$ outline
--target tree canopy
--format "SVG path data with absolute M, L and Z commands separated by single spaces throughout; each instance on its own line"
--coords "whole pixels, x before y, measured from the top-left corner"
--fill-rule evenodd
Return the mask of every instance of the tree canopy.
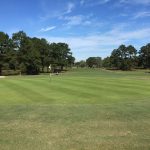
M 131 45 L 130 45 L 126 47 L 125 45 L 120 45 L 118 49 L 114 49 L 111 54 L 110 58 L 111 64 L 112 66 L 118 69 L 125 70 L 129 70 L 133 67 L 134 67 L 135 60 L 137 52 L 137 50 Z
M 80 61 L 75 64 L 78 67 L 86 67 L 94 68 L 92 67 L 98 68 L 102 67 L 112 69 L 127 70 L 131 70 L 135 68 L 150 68 L 150 43 L 145 46 L 142 46 L 140 50 L 141 51 L 137 51 L 134 47 L 135 46 L 130 45 L 126 46 L 127 45 L 121 45 L 116 49 L 115 49 L 112 51 L 110 56 L 103 59 L 100 58 L 102 57 L 90 57 L 85 60 L 87 61 Z
M 140 51 L 139 52 L 139 60 L 141 65 L 145 68 L 150 68 L 150 43 L 145 46 L 141 47 Z
M 102 67 L 114 69 L 129 70 L 137 67 L 146 68 L 150 68 L 150 43 L 140 48 L 139 52 L 131 45 L 127 46 L 125 45 L 121 45 L 116 49 L 112 51 L 110 56 L 103 59 L 103 61 L 101 57 L 90 57 L 85 60 L 80 61 L 75 63 L 75 59 L 72 55 L 71 49 L 67 43 L 49 43 L 45 38 L 29 37 L 24 31 L 20 31 L 16 33 L 13 33 L 11 38 L 7 33 L 0 32 L 0 75 L 2 75 L 2 71 L 7 70 L 12 70 L 17 71 L 28 74 L 38 74 L 45 71 L 45 67 L 48 73 L 48 68 L 51 63 L 53 68 L 58 68 L 58 66 L 61 71 L 65 67 L 69 66 L 70 68 L 74 63 L 78 67 L 83 67 L 98 68 Z
M 95 68 L 100 68 L 102 64 L 102 60 L 101 57 L 89 57 L 86 61 L 87 66 L 91 68 L 97 67 Z
M 64 66 L 70 66 L 74 63 L 75 59 L 72 55 L 71 49 L 70 49 L 68 44 L 66 43 L 49 43 L 46 39 L 42 38 L 33 37 L 33 38 L 29 37 L 25 32 L 21 31 L 12 34 L 12 38 L 9 37 L 6 33 L 2 32 L 0 32 L 0 76 L 2 73 L 2 69 L 7 70 L 7 69 L 11 69 L 15 70 L 17 69 L 24 73 L 29 74 L 39 74 L 41 70 L 41 72 L 43 72 L 45 67 L 46 67 L 48 71 L 48 67 L 50 64 L 54 66 L 59 66 L 62 70 Z

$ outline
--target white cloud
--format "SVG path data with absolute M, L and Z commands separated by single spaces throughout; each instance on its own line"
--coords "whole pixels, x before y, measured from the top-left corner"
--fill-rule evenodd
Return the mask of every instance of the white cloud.
M 114 35 L 114 39 L 122 40 L 128 42 L 130 42 L 132 40 L 138 40 L 146 38 L 150 39 L 148 38 L 150 38 L 149 31 L 150 33 L 150 28 L 142 28 L 144 29 L 140 29 L 133 31 L 122 31 L 118 30 L 118 31 L 116 30 L 113 32 L 112 33 L 113 29 L 112 31 L 107 33 L 106 35 L 109 35 L 113 37 Z
M 93 21 L 95 26 L 96 24 L 98 27 L 98 23 L 91 17 L 94 15 L 90 14 L 85 16 L 83 15 L 79 15 L 71 16 L 67 16 L 63 17 L 63 16 L 59 19 L 61 19 L 67 23 L 64 23 L 65 27 L 67 24 L 68 27 L 80 25 L 85 26 L 93 25 L 92 24 Z
M 131 4 L 139 4 L 146 5 L 150 5 L 150 0 L 120 0 L 120 3 L 124 4 L 122 3 Z
M 150 11 L 144 11 L 142 12 L 138 12 L 138 13 L 134 15 L 133 19 L 136 19 L 146 17 L 150 17 Z
M 73 26 L 78 25 L 82 25 L 80 24 L 84 25 L 87 25 L 91 23 L 91 22 L 87 20 L 87 18 L 81 15 L 79 15 L 75 16 L 65 17 L 63 19 L 67 21 L 66 25 Z
M 67 14 L 72 12 L 72 11 L 75 6 L 75 4 L 70 2 L 67 4 L 67 8 L 65 13 Z
M 71 13 L 75 7 L 75 4 L 71 2 L 69 2 L 61 5 L 63 6 L 61 8 L 59 7 L 55 7 L 54 5 L 55 9 L 53 10 L 49 9 L 49 8 L 44 2 L 44 5 L 42 5 L 42 10 L 43 8 L 44 15 L 39 17 L 41 21 L 45 21 L 51 18 L 61 18 L 63 16 Z
M 80 5 L 84 5 L 85 4 L 85 0 L 81 0 L 80 3 Z
M 68 21 L 67 25 L 80 25 L 83 21 L 83 17 L 81 16 L 74 16 L 70 17 L 65 17 L 65 20 L 69 20 Z
M 87 54 L 89 54 L 89 56 L 95 55 L 105 57 L 109 54 L 110 54 L 112 50 L 122 44 L 132 44 L 138 47 L 143 46 L 141 45 L 140 45 L 143 41 L 148 43 L 150 38 L 150 28 L 142 28 L 144 29 L 140 29 L 133 31 L 123 31 L 120 29 L 113 29 L 106 33 L 102 34 L 97 34 L 86 36 L 78 36 L 60 37 L 43 37 L 45 38 L 50 42 L 63 42 L 68 43 L 70 47 L 73 52 L 74 56 L 78 58 L 79 59 L 85 59 L 83 58 L 88 57 Z M 132 43 L 134 40 L 134 44 Z
M 94 0 L 96 1 L 90 0 L 81 0 L 80 3 L 80 5 L 83 5 L 89 7 L 93 7 L 93 6 L 105 4 L 109 2 L 110 1 L 112 0 Z
M 56 26 L 52 26 L 44 28 L 43 28 L 39 31 L 42 32 L 46 32 L 52 30 L 56 28 Z

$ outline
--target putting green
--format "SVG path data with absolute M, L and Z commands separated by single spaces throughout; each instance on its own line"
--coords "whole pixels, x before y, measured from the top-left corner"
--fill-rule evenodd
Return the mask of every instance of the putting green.
M 64 150 L 68 149 L 83 150 L 95 150 L 99 149 L 106 150 L 122 150 L 126 149 L 139 150 L 143 149 L 146 150 L 150 149 L 150 78 L 150 74 L 145 71 L 134 71 L 128 72 L 114 71 L 110 71 L 94 69 L 75 69 L 58 76 L 52 76 L 52 80 L 49 80 L 49 75 L 34 76 L 8 77 L 4 79 L 0 79 L 0 149 L 3 150 L 42 150 Z

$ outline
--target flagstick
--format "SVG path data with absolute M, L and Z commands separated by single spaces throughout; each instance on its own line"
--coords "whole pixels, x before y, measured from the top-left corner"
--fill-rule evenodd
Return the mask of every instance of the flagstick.
M 52 79 L 51 74 L 51 72 L 49 75 L 50 82 L 52 81 L 51 77 Z
M 50 73 L 49 75 L 50 83 L 52 79 L 51 78 L 51 65 L 50 63 L 49 69 Z

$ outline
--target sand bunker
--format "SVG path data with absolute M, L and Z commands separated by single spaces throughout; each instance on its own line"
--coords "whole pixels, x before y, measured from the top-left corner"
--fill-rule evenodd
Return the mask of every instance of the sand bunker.
M 0 76 L 0 80 L 1 79 L 5 78 L 5 76 Z

